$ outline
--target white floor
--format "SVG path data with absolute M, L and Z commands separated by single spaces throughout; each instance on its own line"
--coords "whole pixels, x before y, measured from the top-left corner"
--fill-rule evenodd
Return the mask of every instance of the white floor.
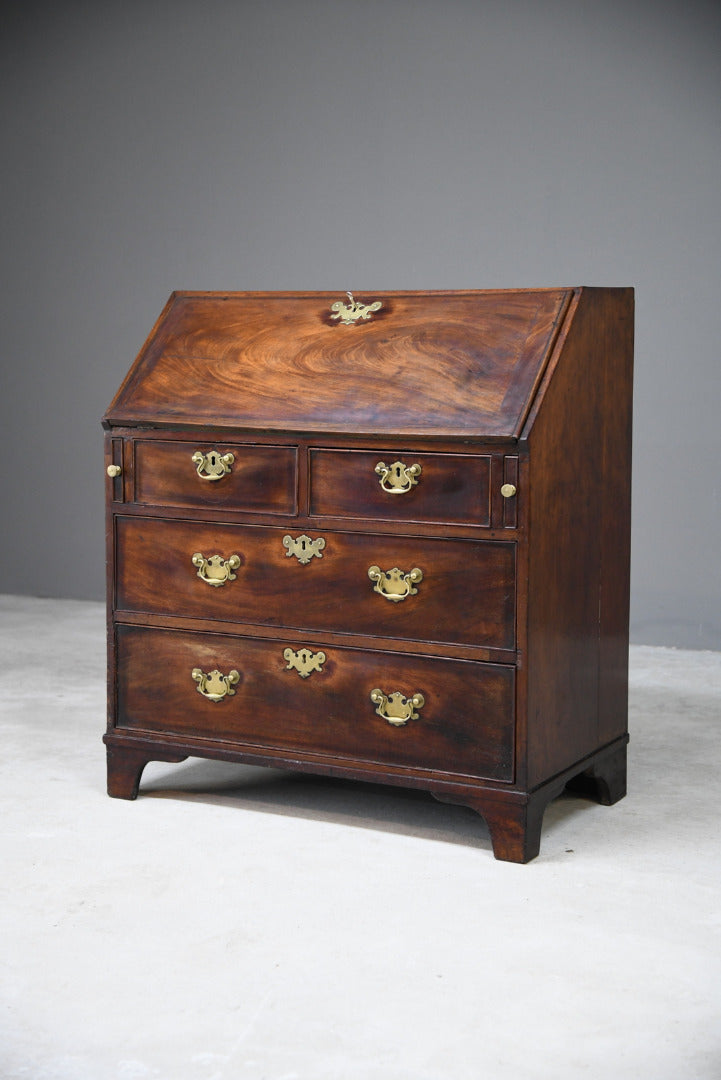
M 0 1076 L 5 1080 L 556 1080 L 566 1077 L 610 1080 L 717 1080 L 721 1075 L 721 865 L 718 826 L 721 735 L 721 654 L 633 648 L 629 796 L 610 809 L 565 795 L 546 812 L 540 857 L 526 867 L 496 862 L 481 818 L 418 793 L 207 762 L 147 766 L 136 803 L 106 798 L 104 767 L 104 617 L 101 605 L 0 597 L 1 846 L 0 919 Z

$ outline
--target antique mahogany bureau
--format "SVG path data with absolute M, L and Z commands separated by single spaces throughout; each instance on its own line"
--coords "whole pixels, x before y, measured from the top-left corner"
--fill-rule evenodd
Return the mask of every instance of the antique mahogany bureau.
M 538 853 L 544 807 L 569 784 L 610 805 L 625 794 L 626 754 L 633 290 L 582 287 L 510 291 L 342 293 L 174 293 L 104 418 L 107 485 L 109 708 L 106 742 L 109 795 L 135 799 L 144 765 L 151 760 L 178 762 L 191 755 L 416 787 L 479 812 L 488 825 L 496 858 L 525 863 Z

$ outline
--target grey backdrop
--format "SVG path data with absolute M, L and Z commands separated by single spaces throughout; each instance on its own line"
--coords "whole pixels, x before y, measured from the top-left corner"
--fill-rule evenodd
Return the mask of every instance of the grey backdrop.
M 721 4 L 616 0 L 310 0 L 41 3 L 25 0 L 5 6 L 0 62 L 3 149 L 2 482 L 1 592 L 99 599 L 103 592 L 103 491 L 100 417 L 172 289 L 351 289 L 489 287 L 583 284 L 635 285 L 637 294 L 632 633 L 637 642 L 721 649 L 719 467 L 721 228 Z

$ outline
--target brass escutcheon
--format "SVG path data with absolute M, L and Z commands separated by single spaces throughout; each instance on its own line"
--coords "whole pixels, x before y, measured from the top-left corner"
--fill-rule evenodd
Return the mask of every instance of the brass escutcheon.
M 379 482 L 384 491 L 391 494 L 401 494 L 410 491 L 418 482 L 422 469 L 421 465 L 417 463 L 407 466 L 399 460 L 388 466 L 382 461 L 375 466 L 375 472 L 379 477 Z
M 371 691 L 370 699 L 376 706 L 376 713 L 393 726 L 403 726 L 411 719 L 418 719 L 418 710 L 422 708 L 425 702 L 424 696 L 418 692 L 411 697 L 407 698 L 399 691 L 394 692 L 389 695 L 384 694 L 381 690 L 377 688 Z
M 392 602 L 400 602 L 409 596 L 416 595 L 418 591 L 413 585 L 422 581 L 423 577 L 422 571 L 417 567 L 407 572 L 403 572 L 397 566 L 383 573 L 378 566 L 374 565 L 368 569 L 368 577 L 375 582 L 373 590 Z
M 321 651 L 314 653 L 308 649 L 304 648 L 296 652 L 289 648 L 285 648 L 283 655 L 287 663 L 286 670 L 296 670 L 301 677 L 305 679 L 314 671 L 322 672 L 322 664 L 326 661 L 326 654 Z
M 225 560 L 221 555 L 214 555 L 207 559 L 201 552 L 197 552 L 192 555 L 191 562 L 197 569 L 197 576 L 207 584 L 217 587 L 223 586 L 226 582 L 236 580 L 236 575 L 232 571 L 239 568 L 242 560 L 235 553 Z
M 305 565 L 309 563 L 313 557 L 322 558 L 322 551 L 326 545 L 326 540 L 322 537 L 313 540 L 308 536 L 304 534 L 294 540 L 289 534 L 283 537 L 282 542 L 286 549 L 286 556 L 291 557 L 295 556 L 298 560 L 300 564 Z
M 239 682 L 240 676 L 238 670 L 232 669 L 227 675 L 223 675 L 217 668 L 206 674 L 199 668 L 194 668 L 190 674 L 197 685 L 196 689 L 203 696 L 213 702 L 220 702 L 227 696 L 233 696 L 236 692 L 232 687 Z
M 215 450 L 211 450 L 206 453 L 199 451 L 194 452 L 191 459 L 197 467 L 197 474 L 201 479 L 209 481 L 217 481 L 230 472 L 235 459 L 231 451 L 223 454 Z
M 370 319 L 371 314 L 379 310 L 382 305 L 380 301 L 373 302 L 369 305 L 365 305 L 360 303 L 355 300 L 351 292 L 346 292 L 350 302 L 346 304 L 342 301 L 336 301 L 331 305 L 332 319 L 339 319 L 342 325 L 353 325 L 360 319 L 366 320 Z

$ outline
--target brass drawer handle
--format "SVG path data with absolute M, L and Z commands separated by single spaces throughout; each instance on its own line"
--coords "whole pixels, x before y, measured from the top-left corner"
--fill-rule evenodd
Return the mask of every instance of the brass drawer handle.
M 390 494 L 401 494 L 410 491 L 418 482 L 422 469 L 421 465 L 416 463 L 407 466 L 399 460 L 388 466 L 382 461 L 375 466 L 375 473 L 380 477 L 379 482 L 384 491 Z
M 232 687 L 239 682 L 240 676 L 238 670 L 232 669 L 227 675 L 223 675 L 217 668 L 206 674 L 199 668 L 193 668 L 191 674 L 193 679 L 197 684 L 196 688 L 199 693 L 212 702 L 220 702 L 227 696 L 233 696 L 236 692 Z
M 291 557 L 295 556 L 301 565 L 305 565 L 309 563 L 313 557 L 323 558 L 322 552 L 326 545 L 326 540 L 322 537 L 313 540 L 308 536 L 304 534 L 295 539 L 290 535 L 283 536 L 282 542 L 286 549 L 286 556 Z
M 198 451 L 194 452 L 191 459 L 197 467 L 196 472 L 201 479 L 209 481 L 217 481 L 230 472 L 235 459 L 231 451 L 222 454 L 214 449 L 205 453 Z
M 408 699 L 399 690 L 388 695 L 384 694 L 381 690 L 377 688 L 371 691 L 370 699 L 376 706 L 376 713 L 393 726 L 403 726 L 411 719 L 418 719 L 418 712 L 423 706 L 425 702 L 424 696 L 418 692 Z
M 396 567 L 384 572 L 378 566 L 374 565 L 368 569 L 368 577 L 375 582 L 374 591 L 378 593 L 385 598 L 395 603 L 405 600 L 407 596 L 416 595 L 418 591 L 413 585 L 421 582 L 423 578 L 423 572 L 416 567 L 406 573 Z
M 301 677 L 305 679 L 310 676 L 313 671 L 322 672 L 322 666 L 326 660 L 326 654 L 322 651 L 315 653 L 305 647 L 296 652 L 289 648 L 285 648 L 283 655 L 287 663 L 286 670 L 296 670 Z
M 236 574 L 231 571 L 238 569 L 241 564 L 240 556 L 233 554 L 226 560 L 220 555 L 214 555 L 207 559 L 201 552 L 197 552 L 192 555 L 191 562 L 197 569 L 197 576 L 207 584 L 217 587 L 223 586 L 226 582 L 236 580 Z
M 515 485 L 508 483 L 502 485 L 501 489 L 501 495 L 505 498 L 511 498 L 516 495 L 517 489 Z
M 112 464 L 107 467 L 106 471 L 108 476 L 112 479 L 119 477 L 122 473 L 122 469 L 120 465 Z
M 382 305 L 379 300 L 367 305 L 355 300 L 351 291 L 349 290 L 346 294 L 349 300 L 348 305 L 341 301 L 334 302 L 331 307 L 332 314 L 330 318 L 336 320 L 340 320 L 343 325 L 354 325 L 359 319 L 369 320 L 372 314 L 381 309 Z

